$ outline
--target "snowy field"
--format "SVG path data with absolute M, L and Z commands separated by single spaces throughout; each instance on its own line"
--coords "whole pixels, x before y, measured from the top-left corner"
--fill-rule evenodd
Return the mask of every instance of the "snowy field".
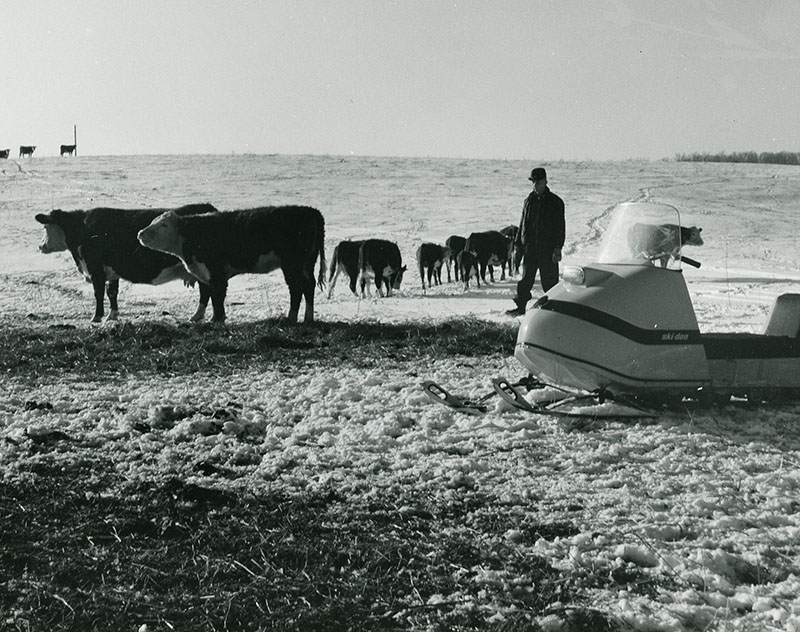
M 553 419 L 500 409 L 477 418 L 430 403 L 418 383 L 431 378 L 466 396 L 485 393 L 494 376 L 519 377 L 524 371 L 510 355 L 499 353 L 476 362 L 452 355 L 413 369 L 393 361 L 362 367 L 344 361 L 339 369 L 264 365 L 261 370 L 222 376 L 206 371 L 171 376 L 118 374 L 87 381 L 67 370 L 30 376 L 8 371 L 0 375 L 0 462 L 6 483 L 26 475 L 37 455 L 30 451 L 28 438 L 57 430 L 102 447 L 131 480 L 176 476 L 231 490 L 335 488 L 346 497 L 405 486 L 433 497 L 479 493 L 517 511 L 521 521 L 570 521 L 574 534 L 529 540 L 513 527 L 494 537 L 517 556 L 539 556 L 564 573 L 608 577 L 625 568 L 662 581 L 657 590 L 638 591 L 630 584 L 598 581 L 586 598 L 622 630 L 800 630 L 800 405 L 765 408 L 732 406 L 668 415 L 646 423 L 598 422 L 579 429 Z M 385 237 L 397 241 L 410 270 L 395 297 L 355 299 L 340 276 L 332 299 L 317 293 L 317 320 L 356 323 L 433 323 L 462 316 L 517 325 L 502 312 L 512 306 L 513 281 L 500 281 L 466 292 L 454 282 L 422 293 L 413 254 L 420 243 L 518 223 L 533 161 L 234 155 L 47 158 L 1 161 L 0 171 L 0 328 L 7 332 L 18 326 L 87 330 L 153 321 L 174 327 L 193 314 L 197 291 L 176 284 L 154 287 L 120 284 L 120 322 L 92 326 L 93 295 L 67 254 L 40 255 L 41 226 L 33 220 L 34 213 L 101 206 L 158 207 L 208 201 L 223 210 L 274 204 L 304 204 L 320 208 L 326 220 L 326 255 L 345 238 Z M 591 263 L 615 203 L 653 200 L 677 206 L 683 224 L 702 226 L 705 245 L 685 251 L 703 267 L 683 269 L 702 332 L 760 332 L 776 295 L 800 291 L 800 168 L 791 166 L 627 161 L 546 163 L 551 189 L 565 199 L 567 224 L 564 264 Z M 288 293 L 279 274 L 234 278 L 227 296 L 230 324 L 277 318 L 288 309 Z M 418 607 L 442 602 L 454 609 L 485 608 L 496 623 L 514 615 L 513 605 L 482 601 L 470 593 L 427 596 Z M 220 433 L 208 434 L 207 420 L 190 416 L 175 420 L 162 412 L 179 407 L 217 409 L 238 401 L 242 408 Z M 235 477 L 205 476 L 190 468 L 202 452 L 236 472 Z M 480 584 L 513 581 L 503 570 L 460 569 Z M 543 629 L 561 629 L 567 605 L 536 617 Z M 155 430 L 142 435 L 134 427 L 148 421 Z

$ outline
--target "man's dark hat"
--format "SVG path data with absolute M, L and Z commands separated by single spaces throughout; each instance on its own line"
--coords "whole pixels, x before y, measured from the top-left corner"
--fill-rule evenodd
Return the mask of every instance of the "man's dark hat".
M 544 168 L 539 167 L 535 168 L 531 171 L 531 175 L 528 179 L 534 182 L 538 180 L 547 179 L 546 172 Z

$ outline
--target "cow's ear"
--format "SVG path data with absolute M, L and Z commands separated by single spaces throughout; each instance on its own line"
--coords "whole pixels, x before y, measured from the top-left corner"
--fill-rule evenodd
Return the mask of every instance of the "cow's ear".
M 48 224 L 52 223 L 52 218 L 51 216 L 47 214 L 40 213 L 35 215 L 35 220 L 40 223 L 43 224 Z

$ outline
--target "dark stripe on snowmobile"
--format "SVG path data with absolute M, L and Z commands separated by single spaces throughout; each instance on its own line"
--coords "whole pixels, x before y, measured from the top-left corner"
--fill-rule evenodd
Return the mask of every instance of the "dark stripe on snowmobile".
M 706 355 L 709 360 L 735 359 L 749 360 L 766 359 L 795 358 L 800 357 L 800 339 L 781 336 L 767 336 L 758 334 L 726 333 L 702 334 L 702 343 L 705 349 Z
M 686 379 L 680 380 L 664 378 L 646 377 L 634 376 L 611 369 L 607 366 L 588 361 L 584 359 L 553 351 L 551 348 L 525 342 L 521 342 L 516 344 L 519 346 L 533 348 L 541 350 L 564 359 L 580 364 L 596 368 L 603 372 L 622 378 L 632 383 L 649 384 L 658 384 L 662 386 L 671 386 L 675 388 L 695 388 L 709 383 L 707 379 L 699 377 L 692 379 Z
M 597 309 L 579 304 L 551 299 L 535 306 L 536 308 L 551 311 L 570 316 L 608 330 L 621 336 L 640 344 L 651 345 L 692 345 L 701 343 L 701 335 L 699 330 L 670 330 L 644 329 L 636 326 L 622 319 Z

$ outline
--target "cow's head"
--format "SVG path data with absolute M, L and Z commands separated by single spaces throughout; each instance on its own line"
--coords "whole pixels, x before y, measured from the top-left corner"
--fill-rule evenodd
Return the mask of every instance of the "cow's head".
M 45 254 L 66 251 L 68 247 L 67 239 L 65 229 L 67 222 L 67 213 L 61 210 L 57 209 L 47 213 L 40 213 L 35 215 L 35 220 L 44 225 L 44 234 L 41 242 L 39 246 L 39 251 Z
M 702 228 L 693 226 L 686 228 L 682 228 L 681 240 L 683 245 L 688 245 L 699 246 L 704 244 L 701 234 Z
M 180 257 L 183 249 L 183 241 L 179 229 L 179 216 L 173 211 L 169 211 L 162 214 L 155 219 L 145 228 L 139 231 L 137 235 L 138 241 L 147 248 L 171 254 Z
M 404 273 L 407 269 L 407 266 L 403 265 L 400 269 L 392 273 L 390 280 L 391 286 L 393 290 L 399 290 L 401 285 Z

